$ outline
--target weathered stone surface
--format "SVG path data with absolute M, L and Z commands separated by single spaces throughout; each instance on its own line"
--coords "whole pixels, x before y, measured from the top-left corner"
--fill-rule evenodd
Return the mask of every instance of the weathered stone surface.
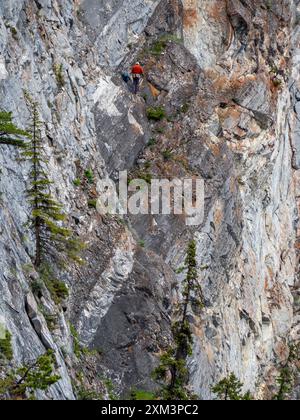
M 183 0 L 183 30 L 184 42 L 187 48 L 196 58 L 201 68 L 208 68 L 214 65 L 222 53 L 227 50 L 231 27 L 227 19 L 226 1 L 221 2 L 217 0 L 206 1 L 188 0 Z
M 101 154 L 105 160 L 108 172 L 110 175 L 115 171 L 130 169 L 133 165 L 140 152 L 146 145 L 150 137 L 148 123 L 144 115 L 144 102 L 138 98 L 134 99 L 128 94 L 128 90 L 122 86 L 115 85 L 111 78 L 104 78 L 98 82 L 97 88 L 94 94 L 95 108 L 94 106 L 95 127 L 99 141 Z
M 156 366 L 159 355 L 171 342 L 172 311 L 181 294 L 182 274 L 176 274 L 184 261 L 187 242 L 196 238 L 199 276 L 206 304 L 202 312 L 189 308 L 194 334 L 194 352 L 189 361 L 191 387 L 204 399 L 212 398 L 210 386 L 233 370 L 247 388 L 265 398 L 280 369 L 287 360 L 289 343 L 299 340 L 299 170 L 299 103 L 299 26 L 296 22 L 296 2 L 286 1 L 269 5 L 260 0 L 242 1 L 188 0 L 82 1 L 61 0 L 15 1 L 2 0 L 0 6 L 0 108 L 13 112 L 15 123 L 26 128 L 29 115 L 22 92 L 25 88 L 39 102 L 41 115 L 45 122 L 44 136 L 50 176 L 54 181 L 53 192 L 62 203 L 75 232 L 85 238 L 88 246 L 84 256 L 86 264 L 57 271 L 57 276 L 68 284 L 71 296 L 63 307 L 55 305 L 46 289 L 42 289 L 41 296 L 30 292 L 31 285 L 40 278 L 30 265 L 35 242 L 27 226 L 29 210 L 25 192 L 29 167 L 19 161 L 19 151 L 1 145 L 0 264 L 0 315 L 4 316 L 13 338 L 14 362 L 20 364 L 36 358 L 49 347 L 55 349 L 62 380 L 39 398 L 74 399 L 71 383 L 80 364 L 86 376 L 85 383 L 96 383 L 97 390 L 105 388 L 99 379 L 104 375 L 112 378 L 117 393 L 126 397 L 132 387 L 153 390 L 156 386 L 151 379 L 151 371 Z M 115 176 L 119 169 L 128 169 L 131 175 L 170 178 L 200 175 L 206 181 L 205 218 L 201 226 L 187 228 L 184 217 L 148 215 L 120 219 L 103 217 L 88 206 L 88 201 L 97 197 L 96 185 L 87 185 L 83 180 L 86 169 L 92 169 L 95 182 L 108 175 Z M 125 70 L 136 60 L 141 60 L 147 73 L 140 94 L 135 98 L 121 79 L 115 66 Z M 78 332 L 80 344 L 102 352 L 89 361 L 87 355 L 76 361 L 70 321 Z M 148 106 L 162 106 L 168 117 L 160 122 L 149 122 L 145 115 Z M 57 320 L 50 330 L 38 306 Z M 65 83 L 60 87 L 54 70 L 61 64 Z M 153 53 L 155 42 L 164 40 L 162 51 Z M 73 184 L 77 177 L 83 182 L 79 188 Z M 280 82 L 275 84 L 273 71 L 277 71 Z
M 102 350 L 104 366 L 112 372 L 115 381 L 119 384 L 118 391 L 125 396 L 137 384 L 143 389 L 153 389 L 154 385 L 151 379 L 151 374 L 156 365 L 156 357 L 162 347 L 166 349 L 170 341 L 170 319 L 169 312 L 171 308 L 172 296 L 171 287 L 175 280 L 173 271 L 158 257 L 153 253 L 139 250 L 136 255 L 136 260 L 129 279 L 115 295 L 114 299 L 108 311 L 103 318 L 95 335 L 92 346 Z M 115 334 L 110 333 L 115 330 Z
M 181 0 L 164 0 L 160 1 L 154 13 L 150 18 L 146 27 L 145 32 L 148 37 L 161 36 L 166 36 L 166 34 L 171 34 L 176 37 L 180 38 L 182 37 L 183 23 L 182 17 L 183 15 L 183 6 Z
M 113 66 L 119 65 L 126 54 L 130 52 L 128 45 L 138 43 L 138 37 L 143 31 L 153 11 L 159 2 L 159 0 L 132 0 L 129 8 L 128 2 L 123 0 L 114 0 L 108 3 L 106 0 L 85 0 L 80 3 L 78 11 L 80 19 L 86 26 L 88 35 L 96 47 L 99 59 L 99 64 Z

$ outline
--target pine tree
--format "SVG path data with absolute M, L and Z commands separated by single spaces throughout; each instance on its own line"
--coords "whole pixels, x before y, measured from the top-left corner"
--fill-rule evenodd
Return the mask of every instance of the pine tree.
M 50 190 L 52 183 L 47 174 L 47 160 L 45 156 L 42 135 L 42 121 L 41 123 L 38 107 L 38 103 L 33 100 L 27 93 L 26 96 L 27 103 L 31 113 L 31 124 L 29 129 L 30 139 L 27 143 L 23 156 L 31 163 L 30 178 L 30 187 L 28 190 L 28 196 L 32 210 L 31 213 L 31 228 L 33 229 L 35 237 L 35 267 L 40 267 L 46 256 L 55 258 L 62 262 L 66 257 L 75 261 L 81 261 L 79 254 L 83 247 L 83 243 L 75 238 L 71 230 L 62 226 L 62 222 L 66 221 L 66 215 L 62 212 L 62 207 L 53 197 Z
M 243 395 L 242 390 L 243 384 L 238 380 L 234 373 L 231 373 L 229 377 L 222 380 L 216 385 L 212 388 L 212 392 L 218 396 L 218 400 L 222 400 L 226 401 L 231 400 L 231 401 L 244 400 L 251 400 L 253 399 L 249 391 Z
M 279 376 L 276 380 L 276 382 L 279 388 L 278 393 L 274 396 L 273 400 L 282 401 L 286 400 L 291 391 L 292 391 L 294 382 L 294 378 L 293 373 L 289 367 L 284 367 L 286 368 L 282 368 Z
M 0 144 L 12 145 L 13 146 L 24 147 L 24 142 L 22 138 L 28 137 L 28 133 L 25 131 L 18 128 L 13 124 L 12 119 L 12 113 L 0 111 Z
M 5 378 L 0 378 L 0 400 L 7 397 L 15 399 L 21 399 L 34 398 L 35 391 L 39 390 L 46 391 L 52 385 L 59 381 L 61 377 L 55 374 L 55 369 L 56 359 L 53 351 L 49 349 L 46 353 L 37 358 L 37 360 L 30 364 L 27 364 L 16 369 L 12 369 Z
M 183 300 L 179 305 L 178 310 L 178 321 L 174 323 L 172 330 L 175 346 L 162 355 L 159 366 L 155 370 L 153 374 L 155 380 L 164 383 L 161 392 L 161 397 L 168 400 L 187 400 L 194 397 L 187 388 L 188 380 L 188 371 L 186 363 L 187 357 L 192 355 L 192 344 L 193 342 L 191 329 L 188 317 L 188 308 L 192 301 L 192 293 L 201 297 L 193 302 L 203 307 L 203 300 L 201 288 L 198 283 L 196 255 L 196 245 L 195 241 L 191 241 L 188 247 L 187 256 L 185 262 L 185 268 L 187 271 L 186 277 L 184 281 Z
M 288 359 L 284 367 L 280 370 L 280 374 L 276 381 L 278 388 L 278 392 L 274 395 L 273 400 L 277 400 L 279 401 L 288 399 L 291 392 L 292 392 L 294 386 L 296 375 L 297 370 L 298 372 L 297 364 L 300 359 L 300 344 L 298 343 L 290 346 L 290 350 Z

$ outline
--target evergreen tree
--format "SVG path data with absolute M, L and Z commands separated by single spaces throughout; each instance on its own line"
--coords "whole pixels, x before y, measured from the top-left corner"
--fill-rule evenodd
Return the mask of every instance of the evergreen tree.
M 226 401 L 230 400 L 234 401 L 239 400 L 251 400 L 253 399 L 250 393 L 243 394 L 242 391 L 243 384 L 238 380 L 235 374 L 231 373 L 229 377 L 222 380 L 216 385 L 212 388 L 212 392 L 218 396 L 218 400 L 222 400 Z
M 291 391 L 292 391 L 294 382 L 294 377 L 292 372 L 290 368 L 286 367 L 282 369 L 281 370 L 279 377 L 275 380 L 279 388 L 278 393 L 274 396 L 273 400 L 282 401 L 286 400 Z
M 297 364 L 300 359 L 300 345 L 299 343 L 291 345 L 289 355 L 287 362 L 284 367 L 280 370 L 280 374 L 276 381 L 278 388 L 278 392 L 274 395 L 273 400 L 277 400 L 279 401 L 288 399 L 289 395 L 292 391 L 294 386 L 295 380 L 295 375 L 297 371 Z
M 53 197 L 50 190 L 52 182 L 48 177 L 46 170 L 47 166 L 47 160 L 45 157 L 42 135 L 42 124 L 39 114 L 38 105 L 27 93 L 26 96 L 27 103 L 31 113 L 31 124 L 29 129 L 30 139 L 27 143 L 23 156 L 31 163 L 30 178 L 30 186 L 28 190 L 28 195 L 32 209 L 31 214 L 31 226 L 34 232 L 36 245 L 35 250 L 35 265 L 38 269 L 47 256 L 53 257 L 62 262 L 66 257 L 75 261 L 81 261 L 79 254 L 83 248 L 83 244 L 78 239 L 74 238 L 72 231 L 62 226 L 62 222 L 66 221 L 66 215 L 62 212 L 62 207 Z
M 186 400 L 195 397 L 187 390 L 188 378 L 188 371 L 186 363 L 187 357 L 192 355 L 192 344 L 193 342 L 191 329 L 188 317 L 188 308 L 192 301 L 192 293 L 200 296 L 200 299 L 195 299 L 194 302 L 201 306 L 203 305 L 203 300 L 201 288 L 198 283 L 196 255 L 196 245 L 195 241 L 191 241 L 188 247 L 187 256 L 185 262 L 185 268 L 187 272 L 184 282 L 183 295 L 183 301 L 179 304 L 178 311 L 178 321 L 174 323 L 172 330 L 175 346 L 162 355 L 159 366 L 155 370 L 153 374 L 155 380 L 164 383 L 161 392 L 161 397 L 168 400 Z
M 13 124 L 12 119 L 12 113 L 0 111 L 0 144 L 12 145 L 13 146 L 24 147 L 24 142 L 21 138 L 28 137 L 28 133 L 25 131 L 18 128 Z
M 55 374 L 55 369 L 56 359 L 53 351 L 49 349 L 46 353 L 37 358 L 35 362 L 20 367 L 20 368 L 11 370 L 6 377 L 0 380 L 0 400 L 8 397 L 15 399 L 26 399 L 29 395 L 29 398 L 34 398 L 35 392 L 37 390 L 45 391 L 52 385 L 60 380 L 60 376 Z

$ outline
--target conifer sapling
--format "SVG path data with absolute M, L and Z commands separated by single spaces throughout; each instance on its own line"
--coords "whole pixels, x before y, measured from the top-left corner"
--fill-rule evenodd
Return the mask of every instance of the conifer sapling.
M 196 255 L 196 244 L 194 240 L 189 243 L 185 264 L 186 276 L 184 281 L 183 294 L 183 299 L 178 308 L 178 320 L 173 325 L 172 330 L 175 346 L 171 348 L 161 356 L 160 363 L 153 373 L 154 379 L 163 384 L 159 397 L 169 400 L 187 400 L 196 397 L 191 394 L 187 387 L 188 381 L 188 371 L 186 363 L 187 357 L 192 355 L 192 333 L 188 316 L 188 308 L 192 301 L 192 294 L 200 297 L 194 300 L 201 306 L 203 305 L 203 298 L 201 288 L 198 283 L 198 279 Z
M 45 156 L 42 134 L 42 122 L 41 122 L 37 103 L 27 94 L 25 94 L 27 102 L 31 115 L 31 124 L 29 128 L 30 138 L 23 155 L 31 164 L 30 177 L 30 185 L 28 189 L 28 196 L 31 207 L 31 227 L 34 232 L 36 244 L 35 251 L 35 265 L 38 269 L 47 256 L 52 257 L 62 262 L 65 258 L 80 262 L 79 253 L 83 249 L 83 245 L 81 241 L 75 238 L 72 231 L 61 224 L 66 220 L 66 216 L 63 212 L 62 207 L 53 197 L 50 189 L 52 182 L 49 178 L 47 172 L 47 160 Z
M 55 372 L 56 359 L 53 351 L 49 349 L 46 353 L 40 356 L 32 363 L 24 365 L 16 369 L 11 370 L 6 377 L 0 380 L 0 400 L 5 398 L 6 395 L 14 399 L 21 399 L 34 398 L 35 391 L 39 390 L 46 391 L 52 385 L 59 381 L 60 377 Z

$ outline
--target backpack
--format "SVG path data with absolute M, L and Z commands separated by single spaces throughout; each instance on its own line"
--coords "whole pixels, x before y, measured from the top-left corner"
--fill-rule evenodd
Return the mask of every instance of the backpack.
M 130 80 L 131 79 L 129 73 L 127 72 L 122 72 L 121 75 L 122 78 L 125 83 L 128 83 Z

